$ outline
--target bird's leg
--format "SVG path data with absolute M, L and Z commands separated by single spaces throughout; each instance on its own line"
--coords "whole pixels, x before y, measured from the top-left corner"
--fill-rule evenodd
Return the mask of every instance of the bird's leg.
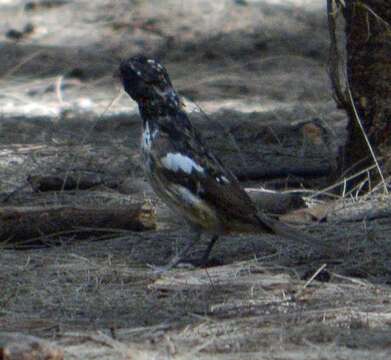
M 210 254 L 212 250 L 212 249 L 219 237 L 218 235 L 213 235 L 213 236 L 210 241 L 200 261 L 200 266 L 205 266 L 208 260 Z
M 184 247 L 178 254 L 174 256 L 166 266 L 162 267 L 153 267 L 154 270 L 159 273 L 165 272 L 172 269 L 185 259 L 186 256 L 189 251 L 194 245 L 196 243 L 201 239 L 201 233 L 200 231 L 196 231 L 193 236 L 189 237 Z
M 167 265 L 170 269 L 174 267 L 184 260 L 186 256 L 189 251 L 194 245 L 196 243 L 201 239 L 201 232 L 195 232 L 194 235 L 187 239 L 187 241 L 183 249 L 172 259 L 171 260 L 168 265 Z

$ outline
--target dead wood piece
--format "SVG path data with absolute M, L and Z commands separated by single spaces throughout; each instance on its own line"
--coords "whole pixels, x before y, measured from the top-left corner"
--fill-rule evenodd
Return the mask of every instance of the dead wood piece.
M 329 175 L 332 167 L 328 164 L 323 163 L 311 164 L 295 164 L 292 160 L 292 163 L 287 165 L 275 165 L 269 167 L 262 165 L 254 165 L 250 168 L 235 168 L 234 172 L 238 179 L 242 181 L 274 179 L 289 176 L 299 177 L 301 181 L 304 181 L 300 178 L 316 178 Z M 227 163 L 231 162 L 231 158 L 228 162 Z M 277 164 L 280 162 L 276 161 Z
M 64 356 L 63 350 L 59 347 L 54 345 L 49 342 L 33 336 L 30 336 L 19 333 L 0 333 L 0 360 L 39 360 L 43 359 L 48 360 L 62 360 Z
M 101 233 L 102 229 L 119 229 L 137 231 L 149 230 L 155 228 L 155 213 L 153 209 L 140 203 L 120 207 L 90 208 L 71 206 L 56 206 L 8 207 L 0 208 L 0 241 L 15 244 L 29 240 L 39 240 L 52 238 L 67 234 L 71 234 L 79 238 Z
M 279 292 L 282 289 L 286 290 L 292 287 L 293 281 L 289 275 L 285 274 L 269 274 L 265 272 L 261 272 L 239 263 L 210 268 L 206 271 L 205 269 L 201 269 L 189 272 L 190 271 L 171 272 L 155 281 L 150 287 L 156 289 L 165 291 L 169 290 L 178 291 L 178 289 L 186 289 L 217 286 L 222 287 L 226 287 L 230 289 L 237 287 L 249 286 L 250 287 L 255 285 L 264 289 L 272 291 L 278 289 Z
M 66 333 L 62 335 L 58 342 L 64 349 L 67 358 L 78 359 L 121 359 L 125 360 L 146 359 L 164 359 L 168 358 L 156 351 L 154 351 L 150 345 L 145 343 L 140 345 L 140 344 L 126 342 L 126 344 L 106 335 L 99 331 L 94 333 L 86 332 L 76 332 Z
M 371 220 L 390 217 L 391 215 L 391 208 L 389 200 L 389 196 L 385 196 L 366 200 L 360 199 L 356 201 L 352 200 L 346 200 L 334 201 L 321 204 L 305 209 L 299 209 L 291 212 L 280 217 L 280 220 L 291 223 L 306 224 L 316 222 L 325 222 L 325 221 L 338 223 L 351 222 L 366 220 Z
M 278 218 L 283 221 L 288 223 L 303 224 L 308 224 L 316 222 L 322 222 L 327 221 L 330 214 L 336 211 L 337 202 L 330 202 L 321 204 L 314 206 L 310 208 L 298 209 L 289 213 L 283 215 Z
M 143 197 L 143 193 L 138 197 L 134 194 L 131 196 L 113 191 L 83 190 L 84 191 L 77 190 L 73 191 L 48 191 L 36 193 L 29 191 L 20 191 L 12 193 L 0 193 L 0 203 L 4 206 L 43 206 L 45 207 L 50 205 L 57 206 L 68 206 L 100 208 L 103 206 L 128 206 L 142 201 Z
M 76 174 L 48 175 L 32 175 L 28 176 L 27 180 L 35 192 L 57 191 L 68 190 L 83 190 L 88 189 L 102 185 L 107 185 L 110 187 L 117 187 L 118 185 L 111 182 L 108 184 L 106 182 L 102 177 L 97 174 L 90 173 L 86 174 Z
M 214 115 L 214 122 L 207 122 L 207 129 L 200 128 L 212 149 L 226 164 L 230 164 L 230 168 L 240 180 L 261 180 L 286 177 L 315 178 L 327 176 L 334 166 L 336 145 L 334 140 L 335 136 L 316 119 L 312 121 L 303 121 L 291 123 L 286 120 L 292 114 L 281 113 L 281 118 L 285 118 L 283 122 L 276 122 L 274 113 L 272 121 L 267 114 L 243 114 L 239 112 L 227 111 L 220 111 Z M 227 131 L 221 131 L 220 118 L 223 122 Z
M 391 206 L 387 198 L 383 199 L 384 200 L 378 199 L 376 200 L 374 199 L 366 201 L 354 201 L 342 203 L 335 207 L 335 210 L 328 215 L 327 220 L 337 222 L 352 222 L 366 220 L 371 220 L 383 218 L 389 218 L 391 215 Z

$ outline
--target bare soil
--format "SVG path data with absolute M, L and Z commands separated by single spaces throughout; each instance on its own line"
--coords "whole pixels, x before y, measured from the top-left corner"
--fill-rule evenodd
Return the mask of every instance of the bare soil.
M 67 196 L 61 193 L 35 194 L 27 176 L 55 174 L 100 178 L 100 184 L 89 192 L 98 202 L 107 203 L 106 193 L 112 193 L 110 205 L 146 201 L 157 209 L 158 230 L 144 232 L 116 231 L 82 241 L 63 235 L 54 242 L 14 249 L 7 244 L 0 244 L 0 331 L 34 335 L 48 339 L 64 350 L 66 359 L 389 359 L 391 314 L 390 261 L 390 219 L 389 198 L 376 189 L 367 198 L 355 197 L 356 193 L 328 196 L 316 192 L 326 187 L 338 145 L 344 141 L 345 115 L 335 108 L 327 75 L 328 36 L 324 1 L 187 0 L 49 1 L 1 1 L 0 6 L 0 193 L 3 205 L 62 204 Z M 301 244 L 270 236 L 233 236 L 222 239 L 213 251 L 211 267 L 204 269 L 177 269 L 161 275 L 155 274 L 149 265 L 163 265 L 178 250 L 189 234 L 188 230 L 156 197 L 144 180 L 139 161 L 138 145 L 140 122 L 135 105 L 125 95 L 118 99 L 120 87 L 113 75 L 120 58 L 143 51 L 159 57 L 166 66 L 178 91 L 186 98 L 194 121 L 216 152 L 239 174 L 244 186 L 255 188 L 264 185 L 284 190 L 292 186 L 304 193 L 311 206 L 333 199 L 340 205 L 320 221 L 306 221 L 304 230 L 316 238 L 317 244 Z M 306 124 L 316 124 L 328 134 L 309 142 L 301 137 Z M 259 139 L 276 145 L 271 149 L 282 157 L 271 162 L 270 148 L 258 144 Z M 293 164 L 309 170 L 300 175 L 287 176 Z M 274 125 L 293 128 L 289 136 L 281 138 Z M 292 137 L 304 143 L 292 153 Z M 259 172 L 259 168 L 273 169 L 274 178 Z M 327 265 L 315 280 L 310 279 L 323 264 Z M 206 242 L 197 247 L 192 255 L 196 258 Z M 199 105 L 207 115 L 191 110 Z M 267 126 L 271 132 L 258 135 Z

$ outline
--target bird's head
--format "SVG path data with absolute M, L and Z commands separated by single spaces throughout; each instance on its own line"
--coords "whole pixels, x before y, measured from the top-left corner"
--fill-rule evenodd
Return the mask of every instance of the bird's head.
M 174 106 L 178 106 L 179 101 L 176 93 L 173 88 L 166 69 L 155 59 L 148 58 L 142 55 L 138 55 L 122 61 L 119 67 L 119 75 L 125 90 L 136 102 L 143 105 L 164 104 Z

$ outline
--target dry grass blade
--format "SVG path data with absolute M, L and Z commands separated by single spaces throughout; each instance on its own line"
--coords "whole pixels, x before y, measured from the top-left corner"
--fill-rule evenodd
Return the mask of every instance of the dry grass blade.
M 357 6 L 361 7 L 368 11 L 370 13 L 381 23 L 382 23 L 389 32 L 391 31 L 391 26 L 384 18 L 379 15 L 372 9 L 366 4 L 361 1 L 357 1 Z
M 386 182 L 379 164 L 373 149 L 371 145 L 367 135 L 361 121 L 356 108 L 354 102 L 349 86 L 347 86 L 347 90 L 349 97 L 350 102 L 355 118 L 364 138 L 368 146 L 368 148 L 372 157 L 378 172 L 383 184 L 385 194 L 389 194 Z
M 361 175 L 376 168 L 376 164 L 374 164 L 364 169 L 359 171 L 352 175 L 343 179 L 343 180 L 337 182 L 325 188 L 318 191 L 315 191 L 310 197 L 311 199 L 314 198 L 328 194 L 329 191 L 334 189 L 340 186 L 345 184 L 349 181 L 360 176 Z M 342 197 L 343 199 L 345 194 L 346 196 L 346 192 L 343 192 Z
M 309 286 L 312 282 L 322 270 L 326 268 L 327 264 L 322 264 L 324 265 L 320 266 L 317 270 L 303 286 L 303 290 L 304 289 Z
M 3 81 L 7 78 L 15 74 L 21 67 L 34 59 L 43 53 L 43 50 L 39 50 L 26 57 L 15 66 L 2 76 L 2 81 Z

